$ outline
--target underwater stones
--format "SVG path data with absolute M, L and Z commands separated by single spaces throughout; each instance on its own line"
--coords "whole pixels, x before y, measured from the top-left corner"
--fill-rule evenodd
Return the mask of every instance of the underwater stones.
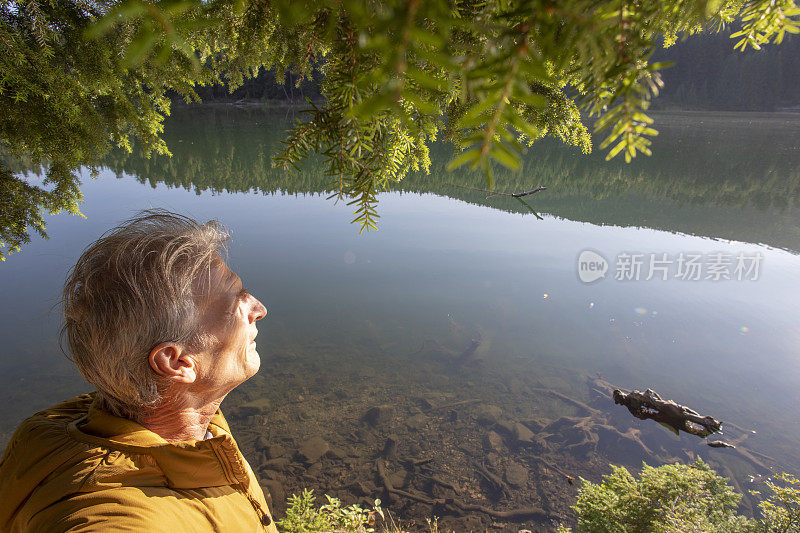
M 389 435 L 386 440 L 382 452 L 383 457 L 390 460 L 395 458 L 397 454 L 397 445 L 399 438 L 395 435 Z
M 335 447 L 331 447 L 326 454 L 327 457 L 337 460 L 341 460 L 345 458 L 346 452 L 340 448 Z
M 420 406 L 423 410 L 430 410 L 434 408 L 434 404 L 430 399 L 423 397 L 416 397 L 415 400 Z
M 391 421 L 393 414 L 393 408 L 389 405 L 382 405 L 378 406 L 375 406 L 369 409 L 362 419 L 369 424 L 376 427 L 385 425 Z
M 553 433 L 551 434 L 559 433 L 566 428 L 569 428 L 577 425 L 584 421 L 584 419 L 580 417 L 570 417 L 564 416 L 552 422 L 543 428 L 544 433 Z
M 499 469 L 501 463 L 501 459 L 499 454 L 494 452 L 488 452 L 485 457 L 486 464 L 490 466 L 495 469 Z
M 523 466 L 515 462 L 509 462 L 505 470 L 505 481 L 510 485 L 517 487 L 522 487 L 528 482 L 528 470 Z
M 391 484 L 393 488 L 401 489 L 406 487 L 410 478 L 410 474 L 405 470 L 402 469 L 389 475 L 388 479 Z
M 269 413 L 271 406 L 269 399 L 265 397 L 262 397 L 242 404 L 238 409 L 238 413 L 242 416 L 249 416 Z
M 502 416 L 502 409 L 494 405 L 480 405 L 475 410 L 478 423 L 487 426 L 495 425 L 499 422 Z
M 513 428 L 512 433 L 517 442 L 521 444 L 531 444 L 534 440 L 534 433 L 527 427 L 521 423 L 518 422 L 513 424 Z
M 260 484 L 271 508 L 274 510 L 275 504 L 284 502 L 286 498 L 286 492 L 281 482 L 274 480 L 261 480 Z
M 314 436 L 304 441 L 298 449 L 297 454 L 298 458 L 304 462 L 309 464 L 317 462 L 321 457 L 327 453 L 330 447 L 328 443 L 325 440 L 318 436 Z
M 281 457 L 279 458 L 271 459 L 267 461 L 262 466 L 262 468 L 276 470 L 280 471 L 285 469 L 289 464 L 291 460 L 287 457 Z
M 544 426 L 536 419 L 525 419 L 520 421 L 524 425 L 534 433 L 538 433 L 541 432 Z
M 371 481 L 368 480 L 364 481 L 359 481 L 355 482 L 348 486 L 351 493 L 358 497 L 362 496 L 367 497 L 374 497 L 378 492 L 378 487 Z
M 514 434 L 514 424 L 511 420 L 505 419 L 501 419 L 496 423 L 496 427 L 506 433 L 513 436 Z
M 615 427 L 603 424 L 598 424 L 593 428 L 597 436 L 597 448 L 608 456 L 613 459 L 630 463 L 636 463 L 650 458 L 652 454 L 651 450 L 641 441 L 639 431 L 635 429 L 630 429 L 624 433 L 621 432 Z
M 347 390 L 343 389 L 335 389 L 332 394 L 335 398 L 339 400 L 343 400 L 349 398 L 350 394 Z
M 497 452 L 501 452 L 503 447 L 503 440 L 501 436 L 497 432 L 490 430 L 484 438 L 484 446 L 487 450 Z
M 313 477 L 317 477 L 322 471 L 322 464 L 317 462 L 310 465 L 306 470 L 306 474 Z
M 255 442 L 255 448 L 258 450 L 264 450 L 268 448 L 270 444 L 268 438 L 262 435 L 258 437 L 257 438 Z
M 265 447 L 265 452 L 267 459 L 275 459 L 287 455 L 287 449 L 283 446 L 279 444 L 272 444 Z
M 261 478 L 269 480 L 280 480 L 280 474 L 274 470 L 269 469 L 265 470 L 260 470 L 259 474 Z
M 412 416 L 406 419 L 405 424 L 412 430 L 417 430 L 423 427 L 427 422 L 427 416 L 421 413 Z

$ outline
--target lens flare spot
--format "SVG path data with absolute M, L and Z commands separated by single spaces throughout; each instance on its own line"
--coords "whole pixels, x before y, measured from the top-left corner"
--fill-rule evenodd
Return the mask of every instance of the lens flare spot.
M 549 293 L 544 293 L 543 296 L 543 300 L 548 300 L 550 297 Z
M 648 312 L 648 310 L 646 308 L 642 307 L 637 307 L 635 308 L 634 309 L 634 313 L 639 314 L 637 315 L 643 316 L 647 314 Z
M 750 332 L 750 328 L 746 326 L 741 326 L 739 329 L 740 335 L 745 335 Z

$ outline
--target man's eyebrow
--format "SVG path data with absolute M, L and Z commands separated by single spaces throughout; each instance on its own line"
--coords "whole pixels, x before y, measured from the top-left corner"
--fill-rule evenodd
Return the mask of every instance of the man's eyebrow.
M 237 293 L 231 303 L 231 310 L 234 310 L 238 304 L 248 292 L 248 290 L 244 287 L 242 287 Z
M 242 287 L 235 297 L 235 300 L 237 303 L 245 297 L 249 292 L 245 287 Z

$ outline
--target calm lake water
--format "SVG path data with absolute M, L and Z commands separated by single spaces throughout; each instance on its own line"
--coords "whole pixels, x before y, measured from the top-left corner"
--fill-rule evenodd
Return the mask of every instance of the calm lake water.
M 313 161 L 296 180 L 269 168 L 269 158 L 282 134 L 285 113 L 223 108 L 178 109 L 165 128 L 173 159 L 114 155 L 97 178 L 83 180 L 85 219 L 64 215 L 47 217 L 50 240 L 36 239 L 0 266 L 0 400 L 0 444 L 4 446 L 17 423 L 34 412 L 88 388 L 58 349 L 58 294 L 65 275 L 83 248 L 112 226 L 143 208 L 163 207 L 199 218 L 220 220 L 231 230 L 230 265 L 270 310 L 260 327 L 261 373 L 223 403 L 247 457 L 280 494 L 308 485 L 353 501 L 380 489 L 373 463 L 388 434 L 398 438 L 398 458 L 388 464 L 401 487 L 430 494 L 445 489 L 427 487 L 407 461 L 433 456 L 434 474 L 458 485 L 461 498 L 501 510 L 535 505 L 554 517 L 566 517 L 576 489 L 564 483 L 562 473 L 598 479 L 610 460 L 630 465 L 701 456 L 747 491 L 775 471 L 800 471 L 800 326 L 800 115 L 670 113 L 658 115 L 654 155 L 626 165 L 545 142 L 530 152 L 520 173 L 497 173 L 497 190 L 516 193 L 542 184 L 549 188 L 521 202 L 507 197 L 487 198 L 481 176 L 446 172 L 447 149 L 435 148 L 431 176 L 411 176 L 379 197 L 380 231 L 360 234 L 348 206 L 326 199 L 323 170 Z M 651 421 L 634 420 L 623 408 L 597 397 L 586 379 L 597 376 L 625 390 L 652 388 L 664 396 L 739 427 L 720 438 L 736 440 L 744 452 L 709 448 L 694 436 L 675 437 Z M 588 445 L 577 446 L 550 423 L 562 416 L 585 417 L 587 413 L 549 390 L 601 409 L 603 424 L 634 429 L 646 448 L 640 453 L 614 454 L 625 447 L 588 432 Z M 438 511 L 453 527 L 549 527 L 541 518 L 509 523 L 477 513 L 457 516 Z M 320 435 L 336 450 L 315 467 L 296 460 L 291 451 L 310 435 Z M 585 284 L 578 272 L 578 257 L 586 249 L 608 268 L 604 278 Z M 521 422 L 543 440 L 528 446 L 502 431 L 503 421 Z M 509 494 L 498 497 L 475 470 L 476 463 L 510 483 Z M 388 506 L 410 520 L 431 512 L 430 506 L 399 501 Z M 361 420 L 368 408 L 391 405 L 389 420 L 375 428 Z M 498 406 L 500 424 L 477 420 L 487 404 Z M 485 441 L 491 431 L 504 438 L 499 447 Z M 280 450 L 264 448 L 267 441 L 288 449 L 282 462 Z M 521 482 L 513 476 L 520 465 L 528 474 Z M 691 256 L 701 271 L 685 271 Z M 238 407 L 254 400 L 258 410 Z

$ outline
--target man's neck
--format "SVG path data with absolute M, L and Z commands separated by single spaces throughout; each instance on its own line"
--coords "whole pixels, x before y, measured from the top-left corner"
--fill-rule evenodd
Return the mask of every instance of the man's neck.
M 143 426 L 169 442 L 177 442 L 191 440 L 201 440 L 205 439 L 209 424 L 211 419 L 218 409 L 224 397 L 215 400 L 187 399 L 180 401 L 171 401 L 167 400 L 161 405 L 144 416 L 140 422 Z

